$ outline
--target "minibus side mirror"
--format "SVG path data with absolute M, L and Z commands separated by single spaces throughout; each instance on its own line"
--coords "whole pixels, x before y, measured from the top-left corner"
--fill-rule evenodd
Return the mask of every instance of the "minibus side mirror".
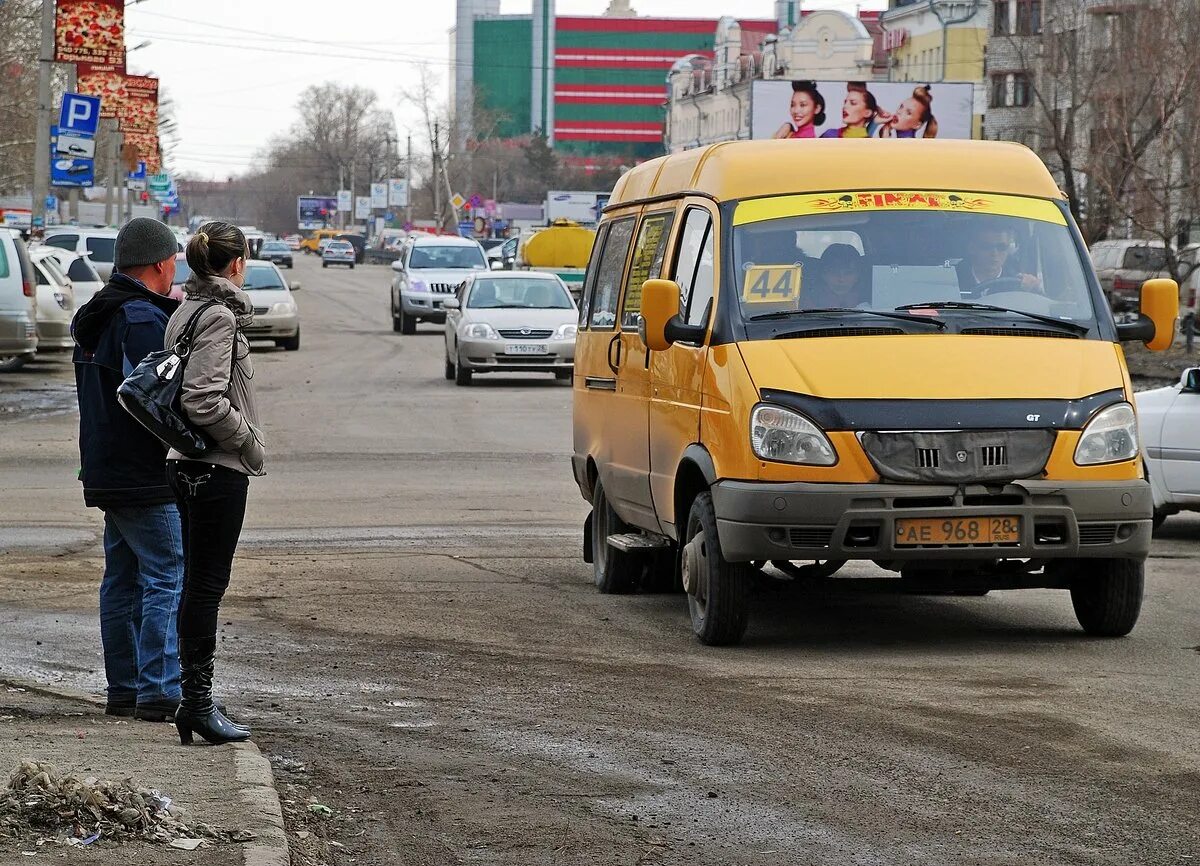
M 639 320 L 639 333 L 645 346 L 652 351 L 663 351 L 676 342 L 702 342 L 706 335 L 706 327 L 684 323 L 680 315 L 680 289 L 676 281 L 660 279 L 646 280 L 642 289 L 642 311 Z
M 1163 351 L 1170 347 L 1174 337 L 1178 308 L 1179 287 L 1172 279 L 1153 279 L 1145 282 L 1141 288 L 1140 313 L 1137 321 L 1117 326 L 1118 336 L 1121 341 L 1142 341 L 1150 351 Z

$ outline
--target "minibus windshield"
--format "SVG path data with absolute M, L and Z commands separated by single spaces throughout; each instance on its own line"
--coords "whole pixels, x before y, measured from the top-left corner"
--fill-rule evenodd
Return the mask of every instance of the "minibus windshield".
M 779 336 L 781 320 L 796 331 L 845 327 L 847 335 L 862 327 L 899 327 L 904 333 L 977 333 L 1001 329 L 1072 337 L 1095 333 L 1096 313 L 1081 255 L 1062 211 L 1053 202 L 1010 196 L 931 192 L 854 193 L 776 197 L 739 202 L 734 214 L 733 265 L 743 320 L 775 322 L 771 335 Z M 936 330 L 902 323 L 897 314 L 936 317 L 948 327 Z

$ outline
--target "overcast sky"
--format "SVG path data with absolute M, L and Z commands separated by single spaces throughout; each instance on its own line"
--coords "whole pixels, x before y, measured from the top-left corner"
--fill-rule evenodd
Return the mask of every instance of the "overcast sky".
M 174 153 L 176 170 L 218 179 L 243 172 L 253 164 L 255 153 L 274 135 L 285 133 L 294 121 L 296 97 L 306 86 L 329 80 L 372 87 L 384 105 L 394 110 L 401 135 L 413 120 L 397 102 L 396 91 L 408 82 L 416 65 L 425 60 L 438 69 L 444 88 L 449 69 L 448 29 L 454 25 L 455 0 L 340 0 L 331 4 L 298 4 L 291 0 L 209 0 L 202 4 L 144 0 L 127 7 L 127 45 L 131 48 L 148 39 L 152 44 L 129 55 L 130 73 L 159 75 L 163 87 L 175 102 L 182 140 Z M 633 6 L 641 15 L 716 18 L 735 9 L 739 17 L 772 17 L 774 5 L 770 0 L 634 0 Z M 557 14 L 601 14 L 607 6 L 607 0 L 558 0 Z M 874 9 L 886 7 L 886 0 L 809 0 L 807 8 Z M 529 13 L 531 0 L 503 0 L 503 13 Z

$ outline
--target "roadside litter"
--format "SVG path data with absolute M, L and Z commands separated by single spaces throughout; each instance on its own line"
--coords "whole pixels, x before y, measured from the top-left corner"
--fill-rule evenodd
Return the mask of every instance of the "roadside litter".
M 50 764 L 25 760 L 13 771 L 5 788 L 0 791 L 0 839 L 27 839 L 37 836 L 39 845 L 49 842 L 65 845 L 90 845 L 100 840 L 111 842 L 148 841 L 190 851 L 206 843 L 241 842 L 254 837 L 247 831 L 231 832 L 214 828 L 204 823 L 185 824 L 173 809 L 171 798 L 157 791 L 137 785 L 130 778 L 117 782 L 59 772 Z

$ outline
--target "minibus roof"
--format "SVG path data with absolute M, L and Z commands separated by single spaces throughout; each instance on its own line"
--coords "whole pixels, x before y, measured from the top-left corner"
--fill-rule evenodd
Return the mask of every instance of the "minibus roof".
M 615 185 L 608 209 L 643 200 L 678 196 L 695 191 L 721 202 L 783 194 L 846 191 L 908 190 L 953 191 L 1031 196 L 1049 199 L 1065 199 L 1046 167 L 1028 147 L 1010 142 L 962 140 L 812 140 L 728 141 L 643 162 L 622 176 Z

